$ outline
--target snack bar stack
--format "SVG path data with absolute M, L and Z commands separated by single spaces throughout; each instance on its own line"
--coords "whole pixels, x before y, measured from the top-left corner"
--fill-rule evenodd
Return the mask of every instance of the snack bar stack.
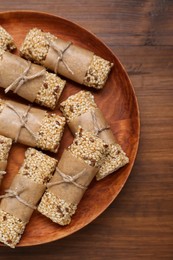
M 0 27 L 0 58 L 2 53 L 3 55 L 3 52 L 7 50 L 11 51 L 15 49 L 16 49 L 16 47 L 14 43 L 14 41 L 11 35 L 1 26 Z
M 60 104 L 60 108 L 66 118 L 68 124 L 73 134 L 77 131 L 79 125 L 85 130 L 90 131 L 94 133 L 106 143 L 108 147 L 107 150 L 107 155 L 104 162 L 101 167 L 96 176 L 97 180 L 101 179 L 112 173 L 129 162 L 129 160 L 125 153 L 117 142 L 109 126 L 100 110 L 97 106 L 94 100 L 94 96 L 88 91 L 81 91 L 76 94 L 71 96 L 66 100 Z
M 12 144 L 12 140 L 11 138 L 7 138 L 1 135 L 0 136 L 0 185 L 1 183 L 1 182 L 3 178 L 3 177 L 6 173 L 7 162 L 9 154 L 10 149 Z
M 6 190 L 4 195 L 1 195 L 0 214 L 0 241 L 5 244 L 13 248 L 18 244 L 25 229 L 26 225 L 29 221 L 33 212 L 36 208 L 37 204 L 40 199 L 46 188 L 46 184 L 50 179 L 54 171 L 57 164 L 56 160 L 32 148 L 28 148 L 25 154 L 25 159 L 17 175 L 15 176 L 9 189 Z
M 99 169 L 101 165 L 105 155 L 106 147 L 105 143 L 99 138 L 90 132 L 82 131 L 84 130 L 80 127 L 72 144 L 64 151 L 56 169 L 55 173 L 50 181 L 47 185 L 47 189 L 38 207 L 38 211 L 49 218 L 54 222 L 60 225 L 66 225 L 70 223 L 72 215 L 74 214 L 81 199 L 90 183 L 95 176 Z
M 7 94 L 10 90 L 29 101 L 32 102 L 38 103 L 39 105 L 47 107 L 53 110 L 56 106 L 60 96 L 64 88 L 66 81 L 61 79 L 55 74 L 47 72 L 45 68 L 27 61 L 16 55 L 12 54 L 8 52 L 4 52 L 1 57 L 0 62 L 0 87 L 4 88 Z
M 114 64 L 96 55 L 92 52 L 78 46 L 74 44 L 70 41 L 65 41 L 51 34 L 36 28 L 29 31 L 22 45 L 20 50 L 21 56 L 27 59 L 35 62 L 42 65 L 59 74 L 80 84 L 99 89 L 103 88 L 113 65 Z
M 0 99 L 0 134 L 11 138 L 15 141 L 32 147 L 36 147 L 44 150 L 48 150 L 52 152 L 56 153 L 58 150 L 63 133 L 65 124 L 65 118 L 56 114 L 50 114 L 46 111 L 9 100 L 4 100 Z

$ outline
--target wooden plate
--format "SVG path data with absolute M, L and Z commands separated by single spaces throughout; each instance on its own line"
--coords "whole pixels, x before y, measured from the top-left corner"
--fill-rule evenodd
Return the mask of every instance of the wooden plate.
M 124 185 L 130 173 L 135 160 L 139 141 L 139 132 L 140 128 L 139 121 L 139 114 L 137 102 L 132 85 L 122 65 L 115 55 L 97 38 L 92 34 L 83 28 L 71 22 L 59 17 L 48 14 L 29 11 L 16 11 L 10 12 L 0 13 L 0 24 L 14 37 L 17 47 L 19 48 L 28 30 L 34 27 L 37 27 L 63 38 L 71 41 L 94 52 L 98 55 L 114 63 L 114 66 L 104 89 L 96 92 L 92 89 L 86 88 L 76 83 L 69 81 L 68 82 L 60 100 L 60 103 L 70 95 L 75 93 L 83 89 L 91 90 L 95 97 L 95 101 L 103 112 L 113 131 L 116 137 L 129 157 L 130 163 L 113 174 L 98 182 L 94 180 L 85 194 L 79 206 L 77 211 L 72 220 L 71 224 L 65 227 L 61 227 L 53 223 L 48 219 L 37 212 L 34 213 L 29 224 L 28 224 L 19 246 L 29 246 L 48 242 L 62 238 L 80 229 L 89 223 L 101 214 L 110 204 L 116 197 Z M 23 162 L 24 154 L 26 147 L 15 143 L 12 148 L 9 159 L 7 174 L 3 181 L 1 188 L 1 194 L 4 189 L 8 188 L 14 176 Z M 60 159 L 63 149 L 72 142 L 72 136 L 67 126 L 66 127 L 59 152 L 55 157 Z M 21 102 L 29 103 L 11 94 L 7 96 Z M 0 91 L 0 96 L 4 98 L 3 90 Z M 57 107 L 56 113 L 60 113 Z

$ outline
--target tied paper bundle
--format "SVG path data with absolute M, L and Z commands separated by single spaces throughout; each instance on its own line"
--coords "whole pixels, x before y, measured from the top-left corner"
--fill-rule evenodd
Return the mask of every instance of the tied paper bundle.
M 4 52 L 1 57 L 0 62 L 0 87 L 5 88 L 5 93 L 8 93 L 10 90 L 22 97 L 31 102 L 35 102 L 43 106 L 45 106 L 51 109 L 55 108 L 61 94 L 65 85 L 65 81 L 60 79 L 59 77 L 52 73 L 47 72 L 44 67 L 37 65 L 31 63 L 15 55 L 8 52 Z
M 3 54 L 3 52 L 7 50 L 11 51 L 15 49 L 16 49 L 16 47 L 14 43 L 14 41 L 11 35 L 1 26 L 0 27 L 0 57 L 1 59 L 1 54 Z
M 48 187 L 38 207 L 38 211 L 49 218 L 54 222 L 60 225 L 66 225 L 70 223 L 72 215 L 74 214 L 80 201 L 92 180 L 95 176 L 99 169 L 105 156 L 106 149 L 106 145 L 101 139 L 94 135 L 90 132 L 83 131 L 80 127 L 73 142 L 63 154 L 59 162 L 56 170 L 54 175 L 51 179 L 47 186 Z
M 90 51 L 73 44 L 72 42 L 68 42 L 56 37 L 49 33 L 44 32 L 39 29 L 35 28 L 30 30 L 25 39 L 20 50 L 21 56 L 42 65 L 59 74 L 78 83 L 83 84 L 89 87 L 93 87 L 97 89 L 101 89 L 105 84 L 109 73 L 113 64 L 110 62 L 96 55 Z
M 57 152 L 59 147 L 61 138 L 63 134 L 65 122 L 65 118 L 56 114 L 48 114 L 46 111 L 19 103 L 9 100 L 0 100 L 0 134 L 11 138 L 15 141 L 32 147 L 37 147 L 44 150 L 48 150 L 53 152 Z
M 107 155 L 99 171 L 96 176 L 97 180 L 101 179 L 112 173 L 129 162 L 129 160 L 125 153 L 119 144 L 117 144 L 116 140 L 113 134 L 102 113 L 95 103 L 93 95 L 89 92 L 85 91 L 81 91 L 76 94 L 71 96 L 65 101 L 61 103 L 60 108 L 67 120 L 67 122 L 73 134 L 75 134 L 79 126 L 79 125 L 85 130 L 94 133 L 106 143 L 108 147 L 107 150 Z
M 0 135 L 0 185 L 1 183 L 1 182 L 3 178 L 3 177 L 6 173 L 7 161 L 9 154 L 10 149 L 12 144 L 12 140 L 11 138 L 7 138 L 3 136 Z
M 46 188 L 46 184 L 51 177 L 54 171 L 57 164 L 56 160 L 32 148 L 28 148 L 28 149 L 25 153 L 25 159 L 23 164 L 19 170 L 18 174 L 14 178 L 8 190 L 7 189 L 5 194 L 0 196 L 1 200 L 0 207 L 0 241 L 5 244 L 13 248 L 18 244 L 27 224 L 29 221 L 33 212 L 36 208 L 37 204 L 40 199 Z

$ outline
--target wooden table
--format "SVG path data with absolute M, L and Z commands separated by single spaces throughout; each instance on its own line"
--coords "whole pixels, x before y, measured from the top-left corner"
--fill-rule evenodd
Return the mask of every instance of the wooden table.
M 105 212 L 87 227 L 70 236 L 58 241 L 40 246 L 12 249 L 0 247 L 0 260 L 11 259 L 46 259 L 118 259 L 128 260 L 143 259 L 164 259 L 173 259 L 173 131 L 173 97 L 173 0 L 167 0 L 94 0 L 82 1 L 70 0 L 52 0 L 48 1 L 44 0 L 30 1 L 15 0 L 11 1 L 0 0 L 0 11 L 25 9 L 30 10 L 45 11 L 65 18 L 75 22 L 96 34 L 102 40 L 108 45 L 119 58 L 127 70 L 135 89 L 139 104 L 141 119 L 141 136 L 139 149 L 136 161 L 129 179 L 125 186 L 117 198 Z

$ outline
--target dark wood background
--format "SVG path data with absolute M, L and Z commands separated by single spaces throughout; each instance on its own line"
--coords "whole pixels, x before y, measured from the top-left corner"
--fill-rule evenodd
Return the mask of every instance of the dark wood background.
M 139 104 L 141 120 L 141 139 L 137 158 L 130 177 L 118 197 L 104 213 L 88 226 L 74 234 L 61 240 L 40 246 L 11 249 L 0 247 L 0 259 L 23 259 L 60 259 L 118 259 L 128 260 L 143 259 L 147 260 L 164 259 L 173 260 L 173 0 L 167 0 L 75 0 L 25 0 L 0 0 L 0 11 L 15 10 L 35 10 L 48 12 L 63 17 L 79 24 L 91 31 L 107 44 L 118 57 L 125 67 L 134 86 Z

